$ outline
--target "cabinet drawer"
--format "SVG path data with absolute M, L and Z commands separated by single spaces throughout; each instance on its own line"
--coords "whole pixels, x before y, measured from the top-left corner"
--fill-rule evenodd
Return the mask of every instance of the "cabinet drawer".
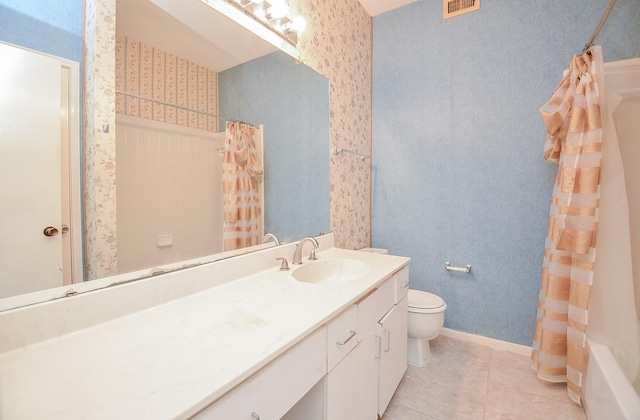
M 394 275 L 386 280 L 379 286 L 367 295 L 357 303 L 358 316 L 358 324 L 357 333 L 360 340 L 385 314 L 394 304 L 396 285 Z
M 396 293 L 394 303 L 398 303 L 402 298 L 408 294 L 409 286 L 409 267 L 404 267 L 397 272 L 394 276 L 396 281 Z
M 335 365 L 347 355 L 357 344 L 357 306 L 353 305 L 329 323 L 327 327 L 327 371 L 331 371 Z
M 318 330 L 218 400 L 198 414 L 193 418 L 200 419 L 244 419 L 251 420 L 253 412 L 263 420 L 274 419 L 279 419 L 326 374 L 326 327 Z

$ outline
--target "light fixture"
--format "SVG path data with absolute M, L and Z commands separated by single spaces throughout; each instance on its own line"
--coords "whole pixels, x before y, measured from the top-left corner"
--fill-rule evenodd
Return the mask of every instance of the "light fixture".
M 272 0 L 269 8 L 265 10 L 266 12 L 267 20 L 280 19 L 287 17 L 289 12 L 288 7 L 284 2 L 280 1 L 276 1 Z
M 225 0 L 229 3 L 240 9 L 255 20 L 259 22 L 277 34 L 291 44 L 296 46 L 298 33 L 304 29 L 306 25 L 304 18 L 300 16 L 291 16 L 285 0 Z

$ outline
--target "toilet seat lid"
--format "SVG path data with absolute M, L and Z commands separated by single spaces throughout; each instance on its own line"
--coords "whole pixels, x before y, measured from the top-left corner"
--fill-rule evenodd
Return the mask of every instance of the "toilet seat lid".
M 408 307 L 422 309 L 434 309 L 439 308 L 445 305 L 444 300 L 440 297 L 434 294 L 429 293 L 424 291 L 410 289 L 408 293 Z

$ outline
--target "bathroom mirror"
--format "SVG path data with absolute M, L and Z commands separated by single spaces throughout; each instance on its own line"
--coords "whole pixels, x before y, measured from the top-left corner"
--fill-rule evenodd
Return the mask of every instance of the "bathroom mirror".
M 234 28 L 226 26 L 224 31 L 211 30 L 225 41 L 236 40 L 237 48 L 230 52 L 227 45 L 218 49 L 216 40 L 196 32 L 162 10 L 150 0 L 117 0 L 117 36 L 124 35 L 195 62 L 219 72 L 219 115 L 230 118 L 262 125 L 264 132 L 264 197 L 265 232 L 274 232 L 282 242 L 291 242 L 306 236 L 329 232 L 329 87 L 327 79 L 225 17 Z M 204 254 L 197 259 L 199 264 L 235 255 L 226 251 L 220 255 Z M 181 258 L 166 262 L 170 269 L 181 267 Z M 41 300 L 50 299 L 55 295 L 37 292 Z M 126 273 L 118 271 L 118 282 L 127 281 Z M 136 271 L 131 278 L 141 278 L 140 271 Z M 82 290 L 90 290 L 89 282 L 84 283 Z M 34 300 L 23 300 L 15 302 L 34 303 Z M 0 305 L 0 310 L 8 309 L 7 305 Z M 249 252 L 238 249 L 237 254 Z M 216 50 L 222 50 L 216 58 Z

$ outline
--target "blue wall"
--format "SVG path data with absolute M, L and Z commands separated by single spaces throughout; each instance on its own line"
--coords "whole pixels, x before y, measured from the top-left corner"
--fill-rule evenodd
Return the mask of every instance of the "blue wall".
M 27 0 L 0 0 L 0 40 L 5 42 L 80 62 L 82 62 L 84 15 L 84 0 Z
M 557 166 L 542 160 L 545 130 L 538 110 L 550 96 L 574 53 L 579 53 L 593 33 L 609 0 L 541 0 L 533 2 L 506 0 L 483 1 L 479 11 L 443 21 L 441 2 L 421 0 L 374 18 L 373 81 L 373 246 L 388 248 L 391 253 L 411 257 L 411 287 L 438 293 L 448 304 L 445 327 L 530 346 L 534 329 L 550 195 Z M 640 56 L 640 1 L 619 0 L 597 42 L 603 46 L 605 61 Z M 457 266 L 473 265 L 471 274 L 449 273 L 442 268 L 446 260 Z
M 293 58 L 281 52 L 276 52 L 219 73 L 219 93 L 220 115 L 258 124 L 264 124 L 265 196 L 265 232 L 273 232 L 282 241 L 290 242 L 308 236 L 329 232 L 329 91 L 328 80 L 306 66 L 297 64 Z

